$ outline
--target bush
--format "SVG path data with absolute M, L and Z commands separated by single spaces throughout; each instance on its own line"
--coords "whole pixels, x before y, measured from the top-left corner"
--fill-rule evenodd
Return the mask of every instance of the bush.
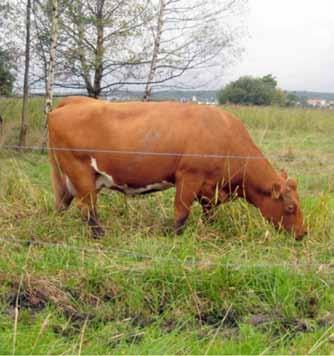
M 219 92 L 218 99 L 220 104 L 233 103 L 231 104 L 254 105 L 274 105 L 285 106 L 287 102 L 286 94 L 281 90 L 277 88 L 277 80 L 271 75 L 267 75 L 261 78 L 256 78 L 249 76 L 240 77 L 237 81 L 232 82 Z

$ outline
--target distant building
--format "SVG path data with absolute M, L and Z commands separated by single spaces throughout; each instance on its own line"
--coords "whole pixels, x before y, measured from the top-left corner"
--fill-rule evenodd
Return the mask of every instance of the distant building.
M 308 105 L 314 107 L 319 107 L 324 108 L 329 106 L 327 100 L 323 99 L 308 99 L 307 102 Z

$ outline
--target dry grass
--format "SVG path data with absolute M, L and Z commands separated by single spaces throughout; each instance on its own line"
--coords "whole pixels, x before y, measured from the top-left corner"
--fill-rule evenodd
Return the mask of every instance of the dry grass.
M 140 354 L 150 353 L 229 354 L 286 353 L 297 354 L 316 353 L 329 354 L 333 352 L 333 297 L 334 288 L 333 199 L 334 143 L 329 139 L 334 133 L 332 116 L 327 112 L 260 108 L 230 108 L 240 115 L 261 147 L 279 168 L 284 167 L 299 179 L 299 188 L 310 233 L 307 239 L 298 244 L 289 236 L 276 231 L 262 219 L 257 210 L 240 201 L 221 206 L 213 223 L 207 224 L 202 218 L 200 208 L 195 206 L 187 228 L 182 238 L 165 233 L 173 214 L 173 190 L 143 198 L 125 199 L 122 195 L 106 192 L 101 195 L 99 206 L 102 220 L 108 232 L 102 241 L 91 241 L 75 207 L 62 216 L 55 213 L 49 179 L 49 167 L 46 156 L 36 153 L 0 152 L 0 353 L 70 353 L 87 354 L 112 353 Z M 19 111 L 14 101 L 0 102 L 0 111 L 6 119 L 6 142 L 15 143 Z M 33 123 L 28 142 L 34 145 L 41 131 L 39 105 L 37 100 L 32 102 Z

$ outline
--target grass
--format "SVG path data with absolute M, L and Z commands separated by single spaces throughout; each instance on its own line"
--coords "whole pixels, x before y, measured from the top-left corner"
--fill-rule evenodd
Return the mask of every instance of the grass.
M 228 109 L 242 118 L 255 140 L 277 168 L 284 168 L 298 178 L 300 195 L 310 233 L 303 242 L 297 243 L 288 235 L 276 231 L 262 219 L 258 211 L 241 201 L 221 206 L 212 225 L 203 221 L 200 208 L 195 205 L 185 233 L 179 238 L 165 232 L 173 216 L 173 190 L 140 198 L 125 199 L 122 195 L 105 191 L 100 197 L 99 206 L 102 222 L 107 228 L 107 236 L 99 241 L 91 240 L 76 208 L 62 215 L 55 214 L 49 178 L 49 167 L 46 155 L 34 152 L 23 153 L 0 150 L 0 354 L 111 354 L 307 354 L 332 354 L 334 350 L 334 240 L 333 236 L 334 200 L 333 196 L 334 146 L 334 113 L 329 111 L 294 109 L 232 107 Z M 16 100 L 0 100 L 0 112 L 6 120 L 3 141 L 10 144 L 16 143 L 21 109 Z M 31 124 L 28 141 L 32 146 L 41 143 L 42 121 L 41 100 L 33 99 L 30 104 Z

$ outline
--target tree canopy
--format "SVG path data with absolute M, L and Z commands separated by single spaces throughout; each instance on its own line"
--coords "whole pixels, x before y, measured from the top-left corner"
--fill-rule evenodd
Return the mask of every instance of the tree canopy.
M 207 2 L 199 0 L 105 0 L 32 0 L 31 5 L 31 25 L 30 56 L 31 68 L 29 82 L 31 91 L 41 91 L 47 87 L 48 74 L 51 68 L 54 74 L 54 87 L 59 88 L 63 91 L 84 92 L 93 97 L 108 96 L 122 88 L 143 89 L 143 96 L 148 101 L 154 92 L 165 88 L 191 89 L 203 87 L 208 79 L 208 74 L 213 76 L 219 70 L 223 72 L 225 68 L 239 58 L 243 46 L 240 40 L 244 34 L 244 25 L 235 19 L 240 17 L 246 10 L 248 0 L 214 0 Z M 23 78 L 24 57 L 26 5 L 28 1 L 0 0 L 0 48 L 16 50 L 17 79 Z M 57 35 L 55 40 L 52 17 L 57 16 Z M 23 90 L 20 79 L 16 83 L 19 91 Z M 50 66 L 50 52 L 53 46 L 54 55 Z M 58 11 L 53 11 L 55 2 Z
M 274 105 L 285 106 L 291 104 L 291 98 L 286 95 L 286 93 L 277 87 L 278 83 L 274 76 L 270 74 L 263 77 L 258 77 L 244 76 L 233 82 L 232 82 L 219 92 L 218 99 L 220 104 L 224 104 L 229 103 L 247 105 Z

